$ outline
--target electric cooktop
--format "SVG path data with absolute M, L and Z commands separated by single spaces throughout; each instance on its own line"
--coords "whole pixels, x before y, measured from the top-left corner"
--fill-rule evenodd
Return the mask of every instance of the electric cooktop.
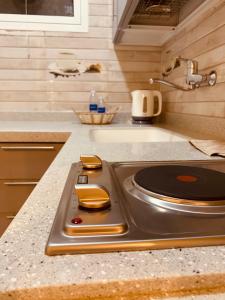
M 98 156 L 81 156 L 81 161 L 72 165 L 59 205 L 46 247 L 46 254 L 49 255 L 104 252 L 188 247 L 225 244 L 225 160 L 191 161 L 161 161 L 119 162 L 113 163 L 102 161 Z

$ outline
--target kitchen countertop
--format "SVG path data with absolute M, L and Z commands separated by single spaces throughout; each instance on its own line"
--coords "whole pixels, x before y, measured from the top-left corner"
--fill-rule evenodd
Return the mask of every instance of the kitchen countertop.
M 100 126 L 81 125 L 73 118 L 67 120 L 63 116 L 63 121 L 59 119 L 50 121 L 43 119 L 38 121 L 25 120 L 0 121 L 0 141 L 44 141 L 59 142 L 66 141 L 64 146 L 4 234 L 0 240 L 0 300 L 17 299 L 69 300 L 88 299 L 118 299 L 122 300 L 145 299 L 158 299 L 158 297 L 173 297 L 171 300 L 181 295 L 220 293 L 225 292 L 225 246 L 162 250 L 76 255 L 66 255 L 49 257 L 44 254 L 45 246 L 71 164 L 79 160 L 80 154 L 97 154 L 103 159 L 111 161 L 150 160 L 165 160 L 210 159 L 192 147 L 188 142 L 136 143 L 113 144 L 103 143 L 97 143 L 89 139 L 89 130 Z M 212 294 L 207 297 L 199 295 L 196 299 L 225 299 L 225 295 Z M 103 128 L 119 126 L 128 127 L 133 126 L 128 124 L 109 125 Z M 195 299 L 191 296 L 183 299 Z

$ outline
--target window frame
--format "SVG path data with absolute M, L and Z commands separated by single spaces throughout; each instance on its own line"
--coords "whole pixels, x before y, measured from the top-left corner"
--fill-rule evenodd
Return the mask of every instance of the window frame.
M 66 17 L 60 16 L 34 15 L 16 14 L 0 14 L 0 29 L 19 30 L 30 30 L 53 31 L 60 31 L 83 32 L 88 32 L 88 0 L 74 0 L 74 17 L 64 16 Z

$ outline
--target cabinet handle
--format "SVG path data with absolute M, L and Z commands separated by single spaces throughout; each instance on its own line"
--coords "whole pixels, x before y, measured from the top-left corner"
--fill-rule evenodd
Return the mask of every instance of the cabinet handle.
M 10 215 L 5 217 L 8 219 L 14 219 L 15 217 L 15 215 Z
M 38 181 L 35 181 L 31 182 L 33 181 L 21 182 L 11 181 L 13 182 L 4 182 L 4 185 L 13 186 L 22 185 L 20 186 L 31 185 L 37 185 L 38 183 Z
M 1 149 L 4 150 L 53 150 L 56 148 L 53 146 L 2 146 Z

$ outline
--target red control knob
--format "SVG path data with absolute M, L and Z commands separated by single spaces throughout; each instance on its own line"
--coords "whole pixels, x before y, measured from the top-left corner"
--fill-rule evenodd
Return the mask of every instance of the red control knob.
M 74 224 L 80 224 L 84 221 L 79 217 L 76 217 L 74 218 L 70 221 Z

